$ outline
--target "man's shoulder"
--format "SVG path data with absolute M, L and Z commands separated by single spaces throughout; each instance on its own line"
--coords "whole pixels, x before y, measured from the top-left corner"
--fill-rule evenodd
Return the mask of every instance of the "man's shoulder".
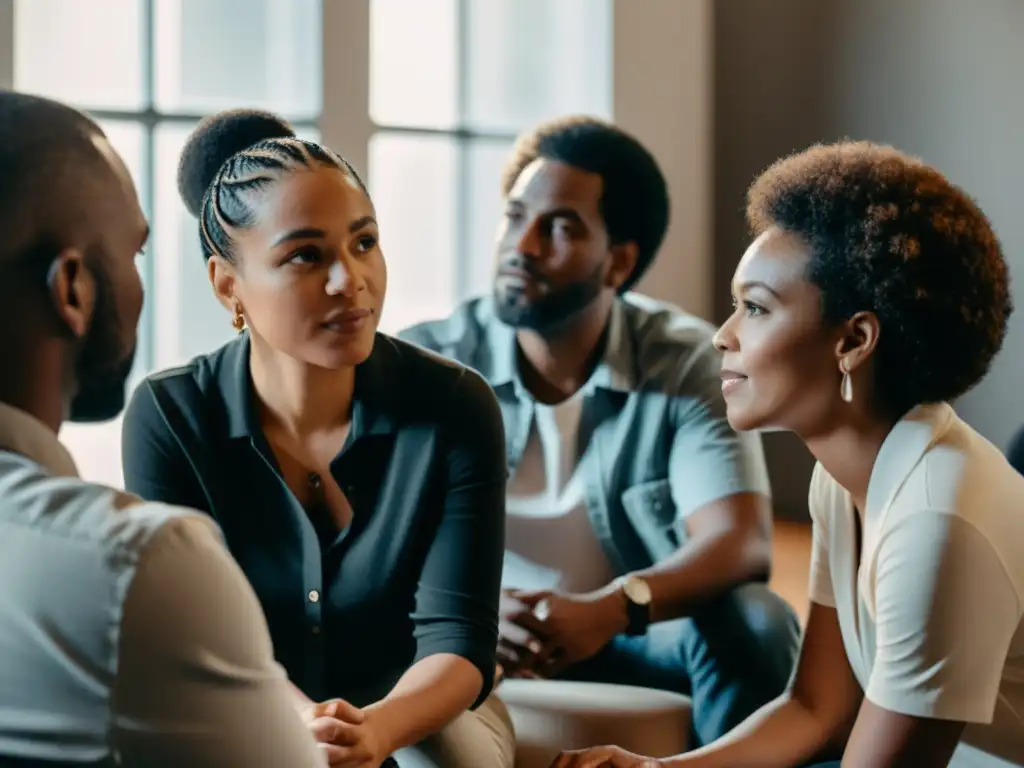
M 461 407 L 468 404 L 464 399 L 469 393 L 487 391 L 488 385 L 479 372 L 444 350 L 416 343 L 411 340 L 379 333 L 374 347 L 375 375 L 384 376 L 388 383 L 416 381 L 415 391 L 403 390 L 400 383 L 393 393 L 394 401 L 403 415 L 418 420 L 450 419 L 459 417 Z M 459 408 L 452 409 L 456 402 L 460 403 Z
M 184 364 L 151 373 L 142 381 L 142 386 L 157 392 L 170 394 L 178 398 L 193 398 L 207 396 L 212 389 L 218 388 L 221 375 L 226 371 L 231 372 L 242 366 L 247 365 L 248 345 L 247 340 L 240 335 L 212 352 L 196 356 Z
M 640 388 L 646 391 L 679 394 L 698 394 L 703 397 L 706 380 L 719 377 L 720 357 L 712 342 L 717 328 L 706 320 L 686 312 L 675 305 L 640 294 L 628 293 L 618 298 L 633 347 L 634 366 L 640 377 Z
M 162 536 L 184 531 L 191 536 L 219 538 L 214 523 L 198 512 L 163 504 L 146 502 L 129 493 L 74 477 L 55 476 L 28 459 L 0 452 L 0 582 L 8 585 L 5 596 L 33 621 L 58 627 L 69 621 L 78 621 L 84 634 L 81 642 L 91 643 L 89 632 L 102 632 L 110 621 L 116 625 L 126 593 L 152 544 Z
M 243 396 L 238 380 L 248 366 L 248 341 L 241 336 L 210 353 L 198 356 L 182 365 L 151 373 L 136 387 L 125 410 L 123 431 L 126 435 L 153 430 L 162 431 L 169 429 L 180 437 L 185 434 L 200 442 L 218 437 L 225 427 L 229 406 Z
M 644 347 L 656 347 L 662 351 L 672 348 L 678 350 L 703 348 L 710 344 L 716 330 L 714 325 L 669 303 L 636 293 L 626 293 L 618 299 L 624 311 L 631 333 L 639 339 Z M 398 337 L 434 350 L 457 346 L 469 339 L 481 340 L 493 325 L 500 322 L 495 315 L 493 300 L 489 297 L 477 297 L 461 304 L 446 318 L 419 322 L 398 333 Z
M 424 321 L 413 325 L 397 333 L 399 338 L 442 354 L 451 349 L 472 342 L 477 343 L 485 337 L 487 329 L 494 323 L 498 322 L 494 312 L 493 301 L 488 297 L 476 297 L 461 304 L 446 318 Z
M 496 369 L 505 366 L 504 357 L 512 352 L 512 333 L 495 315 L 493 301 L 490 297 L 478 297 L 462 303 L 447 318 L 418 323 L 398 333 L 400 339 L 407 341 L 462 364 L 480 373 L 486 380 L 491 381 Z
M 0 661 L 0 710 L 55 713 L 57 717 L 74 715 L 77 742 L 83 750 L 92 752 L 108 745 L 109 688 L 117 678 L 122 646 L 129 642 L 123 635 L 125 607 L 154 548 L 166 540 L 175 548 L 158 575 L 168 590 L 178 588 L 180 578 L 214 556 L 210 551 L 220 541 L 212 522 L 189 510 L 145 502 L 127 493 L 72 477 L 54 476 L 24 457 L 0 452 L 0 578 L 5 598 L 0 603 L 0 646 L 13 650 L 14 656 Z M 33 748 L 53 749 L 53 758 L 67 753 L 44 739 L 53 724 L 47 722 Z M 147 589 L 140 597 L 156 611 L 163 610 L 164 601 Z M 189 547 L 174 546 L 184 538 L 195 543 Z M 57 638 L 60 642 L 39 642 L 39 638 Z
M 99 562 L 111 569 L 131 567 L 155 536 L 164 528 L 188 527 L 216 531 L 214 523 L 199 512 L 165 504 L 145 501 L 130 493 L 74 477 L 54 476 L 41 466 L 25 458 L 0 452 L 0 525 L 11 531 L 19 531 L 43 541 L 47 547 L 72 549 L 84 554 L 91 550 Z
M 712 344 L 716 329 L 713 324 L 695 315 L 686 312 L 674 304 L 636 293 L 626 293 L 619 300 L 632 332 L 640 344 L 641 349 L 652 348 L 667 354 L 670 350 L 685 351 L 705 348 Z

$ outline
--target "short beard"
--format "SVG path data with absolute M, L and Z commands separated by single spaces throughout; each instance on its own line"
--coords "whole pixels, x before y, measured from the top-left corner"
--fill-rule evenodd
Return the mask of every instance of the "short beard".
M 125 406 L 127 381 L 133 369 L 135 346 L 125 355 L 121 350 L 120 331 L 113 286 L 100 258 L 95 257 L 87 260 L 96 282 L 96 303 L 90 327 L 80 346 L 74 366 L 76 390 L 71 402 L 68 417 L 73 422 L 90 423 L 110 420 L 118 416 Z
M 554 291 L 532 302 L 528 301 L 520 290 L 506 289 L 502 292 L 494 291 L 495 312 L 501 322 L 512 327 L 535 331 L 542 335 L 551 335 L 567 325 L 600 295 L 603 288 L 603 276 L 604 266 L 602 263 L 589 277 Z

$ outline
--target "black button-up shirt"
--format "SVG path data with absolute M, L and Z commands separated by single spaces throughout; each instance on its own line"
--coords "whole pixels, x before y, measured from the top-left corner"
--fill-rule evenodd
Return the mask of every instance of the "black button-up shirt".
M 126 488 L 146 499 L 191 507 L 209 513 L 222 528 L 227 545 L 251 583 L 266 615 L 276 654 L 292 681 L 315 701 L 339 696 L 360 706 L 382 697 L 413 662 L 436 653 L 454 653 L 476 664 L 485 680 L 481 698 L 490 690 L 495 664 L 498 602 L 504 543 L 506 463 L 502 418 L 493 392 L 477 373 L 406 342 L 378 334 L 371 357 L 357 368 L 350 435 L 329 468 L 354 510 L 351 524 L 335 538 L 321 541 L 309 517 L 285 483 L 260 427 L 250 373 L 248 333 L 210 355 L 199 357 L 186 366 L 149 377 L 137 389 L 123 419 L 123 461 Z

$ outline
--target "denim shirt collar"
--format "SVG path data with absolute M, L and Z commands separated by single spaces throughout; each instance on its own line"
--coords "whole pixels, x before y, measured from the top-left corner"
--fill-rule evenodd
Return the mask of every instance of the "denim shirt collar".
M 635 388 L 638 380 L 633 339 L 623 303 L 616 299 L 610 312 L 608 335 L 604 354 L 582 391 L 589 394 L 598 389 L 627 393 Z M 517 342 L 514 328 L 502 322 L 492 315 L 486 327 L 486 332 L 491 356 L 481 372 L 493 389 L 512 387 L 519 399 L 529 398 L 520 378 L 517 363 Z

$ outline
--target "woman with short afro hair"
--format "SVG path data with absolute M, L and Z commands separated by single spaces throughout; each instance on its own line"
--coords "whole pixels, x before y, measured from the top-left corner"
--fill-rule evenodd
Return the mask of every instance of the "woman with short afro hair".
M 995 447 L 959 419 L 948 402 L 965 393 L 986 374 L 1003 341 L 1012 309 L 1007 266 L 992 226 L 974 202 L 937 170 L 888 146 L 859 141 L 820 145 L 779 161 L 762 174 L 749 190 L 747 215 L 754 239 L 734 273 L 734 312 L 716 335 L 729 421 L 738 430 L 783 429 L 797 433 L 817 459 L 808 497 L 813 529 L 809 616 L 797 671 L 788 691 L 721 739 L 693 753 L 655 761 L 608 747 L 560 757 L 558 768 L 665 766 L 792 768 L 842 756 L 842 765 L 862 767 L 976 765 L 978 750 L 1024 764 L 1024 482 Z

